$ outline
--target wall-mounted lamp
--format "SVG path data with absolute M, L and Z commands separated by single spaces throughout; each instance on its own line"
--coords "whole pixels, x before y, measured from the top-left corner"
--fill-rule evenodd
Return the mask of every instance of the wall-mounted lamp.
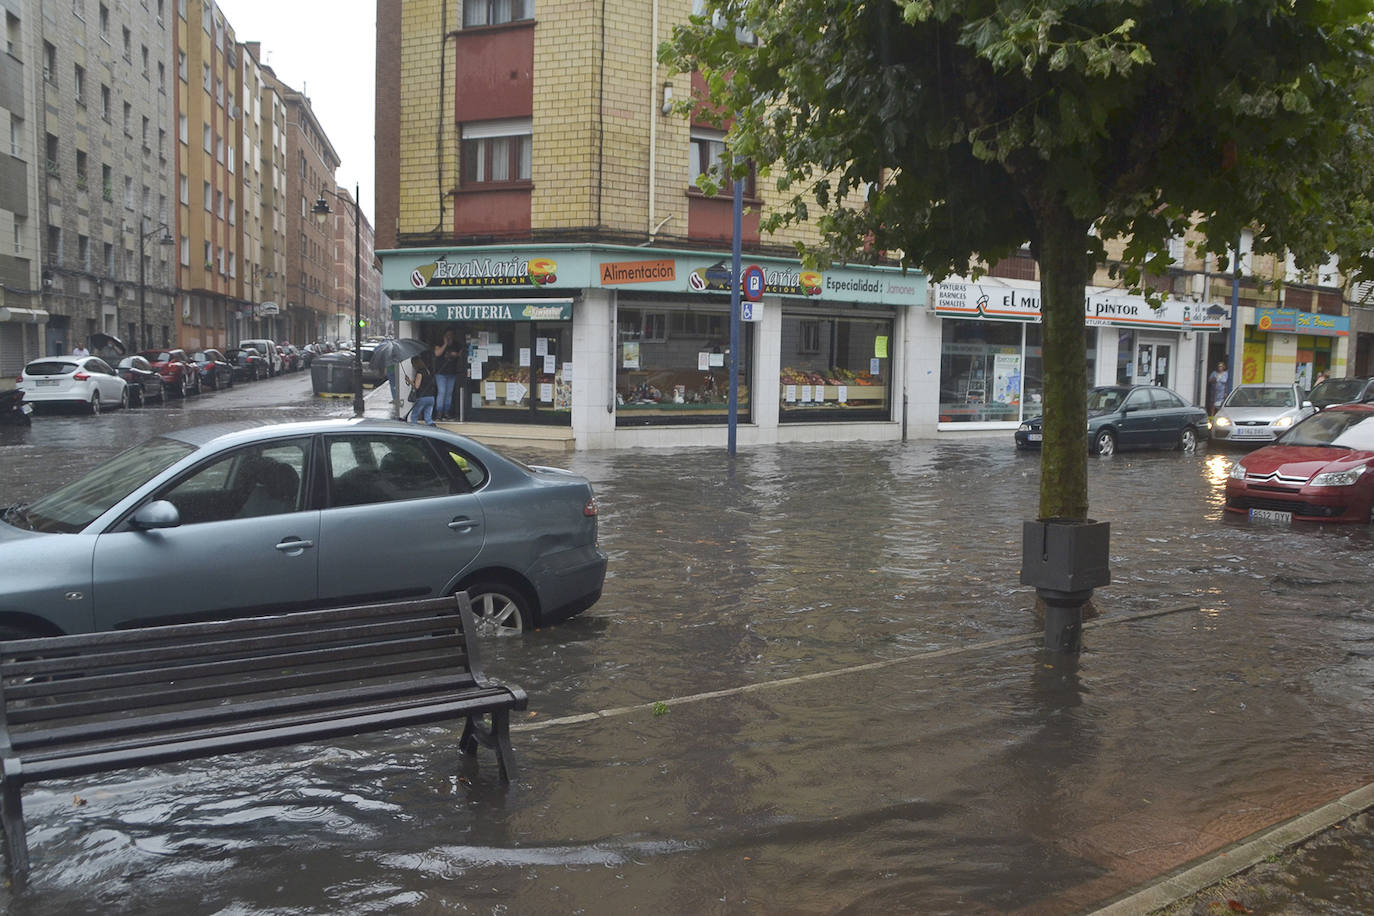
M 673 105 L 673 87 L 671 83 L 665 83 L 663 87 L 663 93 L 662 114 L 667 115 L 671 114 Z

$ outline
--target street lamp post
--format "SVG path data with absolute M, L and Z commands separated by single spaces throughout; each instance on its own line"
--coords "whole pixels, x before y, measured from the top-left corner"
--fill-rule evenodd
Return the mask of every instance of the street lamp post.
M 146 323 L 145 302 L 146 294 L 145 271 L 145 246 L 146 240 L 161 231 L 162 235 L 158 244 L 167 245 L 175 244 L 166 223 L 160 223 L 151 230 L 144 232 L 146 217 L 141 215 L 139 229 L 138 287 L 139 321 L 138 333 L 135 340 L 130 342 L 131 349 L 135 351 L 148 348 L 147 341 L 142 339 L 146 334 Z
M 363 417 L 365 408 L 363 394 L 361 352 L 362 346 L 360 242 L 360 216 L 359 187 L 355 182 L 355 193 L 352 201 L 355 240 L 354 253 L 355 282 L 354 287 L 354 413 L 355 417 Z M 326 221 L 331 212 L 330 206 L 323 195 L 327 193 L 347 203 L 347 197 L 323 187 L 320 194 L 312 208 L 312 212 L 321 225 Z

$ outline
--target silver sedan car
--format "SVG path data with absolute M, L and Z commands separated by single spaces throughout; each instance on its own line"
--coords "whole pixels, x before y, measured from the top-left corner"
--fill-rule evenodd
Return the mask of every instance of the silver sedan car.
M 267 425 L 249 422 L 198 427 L 158 436 L 123 452 L 83 477 L 27 505 L 11 506 L 0 512 L 0 638 L 83 632 L 468 592 L 485 631 L 506 636 L 577 614 L 600 598 L 607 560 L 597 543 L 597 501 L 587 480 L 560 469 L 524 466 L 472 440 L 442 431 L 393 421 L 335 420 Z
M 1272 443 L 1284 432 L 1298 422 L 1316 412 L 1316 408 L 1306 399 L 1300 386 L 1293 384 L 1261 384 L 1242 384 L 1230 392 L 1213 418 L 1212 437 L 1214 441 L 1231 442 L 1238 444 L 1261 444 Z

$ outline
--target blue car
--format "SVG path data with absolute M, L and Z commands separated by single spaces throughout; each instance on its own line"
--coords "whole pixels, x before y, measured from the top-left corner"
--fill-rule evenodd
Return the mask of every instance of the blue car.
M 383 420 L 336 420 L 269 425 L 247 422 L 190 428 L 152 438 L 116 456 L 83 477 L 33 502 L 0 510 L 0 639 L 94 631 L 468 592 L 485 633 L 511 635 L 579 613 L 600 598 L 607 561 L 597 542 L 597 502 L 589 482 L 564 470 L 522 465 L 475 441 L 437 429 Z

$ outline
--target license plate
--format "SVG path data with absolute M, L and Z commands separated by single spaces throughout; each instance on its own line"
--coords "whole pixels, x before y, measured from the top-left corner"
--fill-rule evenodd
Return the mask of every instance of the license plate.
M 1292 512 L 1252 508 L 1249 514 L 1251 519 L 1257 521 L 1274 522 L 1284 524 L 1291 524 L 1292 520 Z
M 60 380 L 54 379 L 41 379 L 36 381 L 37 387 L 45 387 L 56 386 L 60 384 Z
M 21 404 L 20 407 L 22 413 L 27 414 L 31 414 L 33 411 L 33 406 L 30 404 Z
M 1237 427 L 1233 433 L 1233 437 L 1238 438 L 1256 438 L 1267 437 L 1271 434 L 1268 428 L 1260 427 Z
M 1043 439 L 1043 434 L 1037 433 L 1029 433 L 1027 437 L 1028 441 L 1037 442 L 1041 442 Z

